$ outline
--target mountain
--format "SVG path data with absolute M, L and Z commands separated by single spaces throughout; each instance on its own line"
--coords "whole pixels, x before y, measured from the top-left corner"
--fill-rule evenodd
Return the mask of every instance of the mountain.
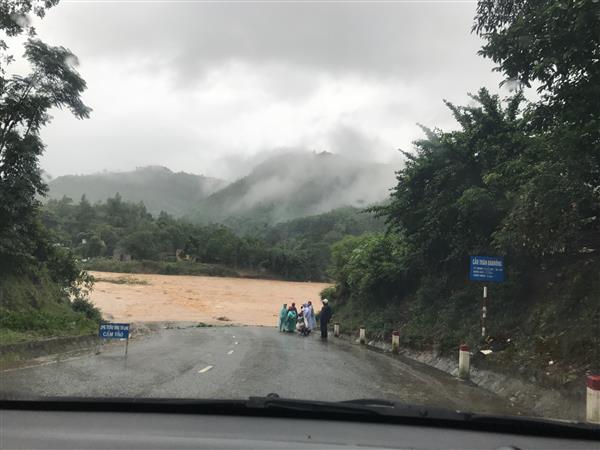
M 118 193 L 127 201 L 144 203 L 149 212 L 157 215 L 161 210 L 178 217 L 188 213 L 201 200 L 225 185 L 224 181 L 209 177 L 181 172 L 175 173 L 167 168 L 160 166 L 147 166 L 128 172 L 111 173 L 113 172 L 85 175 L 70 175 L 58 177 L 49 182 L 49 198 L 59 199 L 66 196 L 77 201 L 84 193 L 90 202 L 104 201 Z
M 200 201 L 189 217 L 193 220 L 203 222 L 222 222 L 240 231 L 247 231 L 301 217 L 320 214 L 343 206 L 365 207 L 385 200 L 389 195 L 389 190 L 395 183 L 395 168 L 388 165 L 352 160 L 340 155 L 324 153 L 291 153 L 273 157 L 254 168 L 248 176 L 244 177 Z

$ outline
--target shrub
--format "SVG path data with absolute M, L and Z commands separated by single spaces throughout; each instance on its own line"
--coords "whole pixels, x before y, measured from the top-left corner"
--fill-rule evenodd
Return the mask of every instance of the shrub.
M 72 309 L 76 312 L 82 313 L 89 319 L 95 322 L 99 323 L 102 318 L 101 311 L 96 307 L 86 298 L 77 297 L 72 301 L 71 305 Z

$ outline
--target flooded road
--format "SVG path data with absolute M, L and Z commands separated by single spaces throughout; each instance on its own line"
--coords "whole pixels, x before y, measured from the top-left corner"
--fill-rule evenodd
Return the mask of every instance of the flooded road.
M 301 337 L 295 334 L 280 333 L 273 327 L 218 327 L 206 328 L 190 327 L 178 329 L 166 329 L 130 342 L 128 356 L 124 356 L 124 345 L 111 345 L 98 354 L 86 355 L 52 364 L 3 372 L 0 394 L 3 398 L 38 396 L 147 397 L 209 398 L 245 398 L 276 393 L 283 397 L 302 399 L 337 401 L 361 398 L 375 398 L 479 412 L 515 414 L 519 412 L 495 395 L 440 371 L 401 357 L 393 358 L 335 338 L 324 342 L 317 336 Z

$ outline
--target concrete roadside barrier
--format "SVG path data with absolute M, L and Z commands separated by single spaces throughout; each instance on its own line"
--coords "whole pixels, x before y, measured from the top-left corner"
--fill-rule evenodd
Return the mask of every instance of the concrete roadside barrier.
M 600 424 L 600 374 L 587 376 L 586 411 L 586 420 L 591 423 Z
M 359 330 L 359 340 L 360 344 L 366 344 L 366 328 L 363 326 L 361 326 Z
M 459 363 L 458 374 L 459 378 L 464 379 L 468 379 L 470 370 L 470 354 L 468 345 L 462 344 L 459 348 Z
M 339 337 L 340 335 L 340 324 L 338 323 L 334 323 L 334 335 L 335 337 Z
M 400 335 L 399 331 L 393 331 L 392 336 L 392 352 L 394 353 L 398 353 L 399 351 L 399 345 L 400 339 L 399 341 Z

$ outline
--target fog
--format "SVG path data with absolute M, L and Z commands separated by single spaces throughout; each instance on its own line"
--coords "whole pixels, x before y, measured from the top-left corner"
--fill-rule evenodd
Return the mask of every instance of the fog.
M 198 217 L 208 217 L 220 220 L 247 215 L 253 217 L 266 215 L 273 223 L 307 215 L 319 214 L 344 206 L 364 207 L 381 202 L 388 197 L 390 188 L 395 184 L 395 166 L 390 164 L 379 164 L 324 152 L 319 153 L 291 152 L 274 157 L 259 165 L 245 178 L 234 183 L 210 197 L 200 206 Z

